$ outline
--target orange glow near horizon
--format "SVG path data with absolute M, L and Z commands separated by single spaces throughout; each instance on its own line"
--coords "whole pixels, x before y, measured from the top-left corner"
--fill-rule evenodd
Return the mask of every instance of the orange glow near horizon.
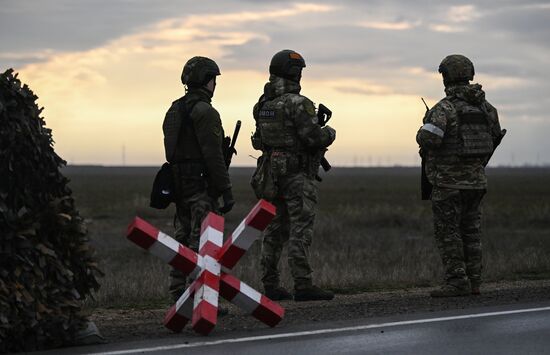
M 259 156 L 251 147 L 249 137 L 254 128 L 252 108 L 262 92 L 264 83 L 268 77 L 267 68 L 270 57 L 266 59 L 266 72 L 224 69 L 224 45 L 239 45 L 251 40 L 270 42 L 260 34 L 240 30 L 232 31 L 230 24 L 250 21 L 259 21 L 265 13 L 239 13 L 235 14 L 194 16 L 184 19 L 163 20 L 143 31 L 120 37 L 100 47 L 85 51 L 49 53 L 46 60 L 19 68 L 20 77 L 40 98 L 38 103 L 46 108 L 43 113 L 49 127 L 53 129 L 56 151 L 71 164 L 88 164 L 121 165 L 123 149 L 127 165 L 160 165 L 164 159 L 161 124 L 166 111 L 172 101 L 183 95 L 184 90 L 178 78 L 185 60 L 195 55 L 204 55 L 216 59 L 223 73 L 219 78 L 213 104 L 221 114 L 226 134 L 231 134 L 236 120 L 241 119 L 243 125 L 237 147 L 239 154 L 233 161 L 235 165 L 255 165 L 254 160 L 248 155 Z M 317 103 L 322 102 L 333 110 L 334 116 L 330 123 L 337 131 L 337 139 L 327 156 L 334 165 L 350 165 L 359 161 L 388 165 L 396 163 L 410 165 L 418 162 L 415 135 L 425 111 L 417 95 L 394 94 L 391 88 L 357 80 L 343 79 L 319 80 L 314 78 L 309 65 L 303 73 L 302 93 Z M 307 12 L 324 12 L 332 10 L 330 6 L 299 4 L 287 10 L 268 13 L 271 18 L 295 16 Z M 437 75 L 418 68 L 410 68 L 415 75 L 436 80 Z M 213 23 L 222 26 L 224 30 L 210 28 Z M 437 98 L 428 98 L 433 104 Z

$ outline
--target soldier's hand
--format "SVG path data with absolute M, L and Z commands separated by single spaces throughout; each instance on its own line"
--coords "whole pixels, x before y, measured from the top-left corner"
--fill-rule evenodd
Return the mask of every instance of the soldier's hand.
M 336 136 L 336 130 L 331 127 L 327 125 L 323 129 L 327 131 L 329 134 L 329 135 L 331 142 L 335 140 Z
M 235 201 L 231 189 L 227 189 L 222 195 L 223 201 L 224 201 L 224 205 L 219 209 L 220 213 L 224 214 L 229 212 L 233 207 L 235 203 Z

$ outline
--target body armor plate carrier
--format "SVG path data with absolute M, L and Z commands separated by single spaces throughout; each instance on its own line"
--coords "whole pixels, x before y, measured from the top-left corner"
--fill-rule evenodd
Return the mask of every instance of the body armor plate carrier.
M 278 98 L 263 103 L 260 107 L 257 120 L 260 131 L 262 144 L 274 150 L 296 150 L 297 141 L 296 130 L 292 121 L 286 117 L 284 110 L 284 102 Z
M 490 156 L 494 150 L 492 137 L 490 130 L 488 115 L 482 107 L 474 106 L 464 101 L 453 101 L 457 114 L 457 129 L 444 137 L 442 147 L 437 151 L 436 155 L 441 156 L 455 156 L 465 158 L 485 158 Z
M 458 118 L 458 133 L 462 146 L 459 155 L 465 157 L 487 157 L 491 155 L 493 151 L 493 142 L 489 127 L 488 114 L 478 107 L 468 105 L 463 107 L 459 110 L 457 110 Z

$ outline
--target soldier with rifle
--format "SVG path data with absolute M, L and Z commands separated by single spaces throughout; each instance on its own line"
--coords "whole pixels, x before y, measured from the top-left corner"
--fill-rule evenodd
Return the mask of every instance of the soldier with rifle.
M 450 55 L 443 59 L 438 69 L 443 77 L 446 96 L 425 114 L 422 127 L 418 131 L 416 138 L 421 150 L 422 162 L 422 199 L 431 199 L 433 212 L 435 237 L 445 270 L 445 282 L 440 289 L 431 292 L 431 297 L 448 297 L 480 294 L 482 263 L 481 230 L 481 202 L 486 192 L 487 182 L 485 168 L 492 155 L 506 133 L 500 126 L 497 111 L 485 98 L 485 93 L 479 84 L 469 84 L 474 76 L 474 67 L 471 61 L 463 55 Z
M 219 113 L 212 107 L 211 102 L 216 86 L 216 76 L 220 75 L 220 71 L 216 63 L 209 58 L 196 56 L 190 59 L 184 66 L 181 80 L 187 90 L 184 96 L 173 102 L 166 115 L 163 125 L 165 153 L 172 170 L 175 192 L 176 214 L 176 240 L 198 252 L 200 231 L 202 221 L 210 211 L 225 213 L 229 212 L 235 203 L 228 171 L 238 132 L 239 121 L 232 141 L 225 136 Z M 170 294 L 176 301 L 186 288 L 186 276 L 173 268 L 170 273 Z M 218 200 L 221 196 L 224 204 L 219 208 Z
M 321 109 L 319 117 L 316 113 L 314 105 L 306 96 L 300 95 L 300 81 L 305 62 L 300 54 L 291 50 L 284 50 L 274 54 L 269 68 L 270 76 L 264 87 L 264 92 L 253 110 L 256 126 L 256 130 L 252 137 L 252 144 L 255 149 L 262 151 L 262 155 L 258 160 L 258 166 L 251 182 L 257 196 L 271 201 L 277 208 L 276 216 L 266 230 L 263 237 L 261 262 L 263 275 L 262 279 L 266 296 L 274 300 L 290 299 L 293 295 L 280 285 L 279 270 L 278 266 L 283 246 L 288 242 L 288 260 L 294 282 L 294 297 L 295 301 L 316 300 L 329 300 L 334 297 L 333 293 L 315 286 L 312 282 L 312 271 L 309 261 L 309 250 L 313 237 L 313 228 L 317 198 L 317 186 L 318 170 L 327 147 L 335 140 L 336 131 L 328 125 L 323 126 L 330 114 L 330 110 Z M 324 167 L 330 169 L 330 164 L 325 160 Z

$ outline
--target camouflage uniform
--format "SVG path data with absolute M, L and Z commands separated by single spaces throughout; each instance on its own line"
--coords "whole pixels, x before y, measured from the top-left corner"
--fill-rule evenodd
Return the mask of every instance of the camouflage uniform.
M 174 102 L 168 111 L 163 126 L 167 160 L 171 162 L 174 177 L 176 194 L 176 240 L 196 251 L 198 251 L 201 224 L 203 220 L 210 211 L 216 211 L 218 207 L 217 199 L 226 191 L 230 191 L 231 185 L 223 154 L 223 143 L 224 133 L 219 113 L 211 105 L 212 92 L 203 87 L 189 87 L 186 95 Z M 173 268 L 170 273 L 170 292 L 173 298 L 177 299 L 186 286 L 186 277 L 177 270 Z M 171 153 L 166 142 L 169 138 L 177 135 L 175 154 Z
M 312 271 L 309 261 L 309 248 L 312 242 L 315 211 L 317 200 L 317 184 L 315 179 L 323 152 L 335 139 L 335 131 L 330 128 L 321 128 L 318 124 L 313 103 L 307 98 L 299 94 L 301 88 L 298 82 L 272 75 L 265 87 L 263 96 L 255 106 L 253 111 L 256 122 L 256 130 L 252 138 L 254 148 L 262 150 L 263 154 L 259 161 L 259 165 L 267 164 L 267 169 L 262 173 L 271 175 L 274 192 L 273 196 L 267 196 L 260 191 L 257 195 L 271 200 L 277 208 L 276 216 L 264 233 L 263 239 L 261 264 L 263 269 L 262 281 L 266 289 L 279 287 L 279 276 L 278 265 L 283 246 L 288 240 L 288 259 L 296 290 L 312 287 Z
M 434 218 L 435 239 L 445 268 L 446 285 L 453 287 L 460 293 L 470 293 L 470 288 L 477 291 L 481 282 L 482 257 L 481 234 L 481 201 L 486 191 L 487 183 L 485 167 L 496 146 L 501 134 L 497 111 L 492 105 L 485 100 L 485 94 L 478 84 L 471 85 L 466 82 L 456 84 L 447 84 L 445 91 L 447 96 L 427 112 L 416 138 L 426 160 L 425 171 L 430 182 L 434 186 L 432 194 L 432 206 Z

